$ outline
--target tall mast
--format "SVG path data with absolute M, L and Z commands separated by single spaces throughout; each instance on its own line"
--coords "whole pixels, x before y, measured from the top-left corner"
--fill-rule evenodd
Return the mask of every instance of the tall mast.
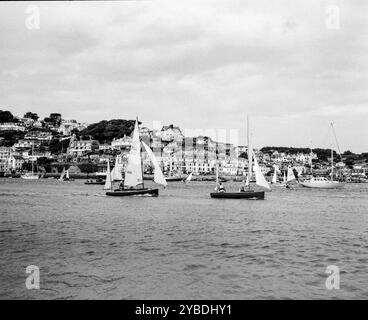
M 312 144 L 312 140 L 310 143 L 310 151 L 311 149 L 310 156 L 310 171 L 312 178 L 313 176 L 313 159 L 312 157 L 313 153 Z
M 331 181 L 333 181 L 333 172 L 334 174 L 333 170 L 334 172 L 333 163 L 333 145 L 331 142 Z M 330 124 L 333 132 L 333 122 L 331 122 L 331 124 Z
M 249 117 L 247 114 L 247 144 L 248 162 L 248 178 L 247 183 L 248 181 L 248 187 L 250 187 L 250 181 L 252 173 L 252 154 L 250 149 L 249 132 Z
M 144 186 L 143 171 L 143 163 L 142 152 L 142 148 L 140 144 L 139 143 L 140 153 L 141 166 L 142 180 L 142 187 L 144 190 Z M 138 131 L 139 140 L 141 141 L 140 135 L 139 132 L 139 126 L 138 115 L 136 118 L 137 123 Z
M 32 164 L 32 176 L 34 173 L 34 167 L 33 156 L 34 142 L 32 142 L 32 154 L 31 152 L 32 158 L 31 162 Z

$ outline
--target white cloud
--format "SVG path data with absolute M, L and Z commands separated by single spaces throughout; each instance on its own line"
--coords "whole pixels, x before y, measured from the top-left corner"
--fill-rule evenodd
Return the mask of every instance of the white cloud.
M 245 115 L 249 113 L 268 124 L 260 127 L 256 137 L 263 144 L 277 143 L 281 145 L 304 144 L 310 142 L 306 134 L 291 134 L 283 119 L 297 123 L 294 131 L 307 130 L 312 120 L 314 130 L 324 126 L 320 121 L 330 116 L 343 117 L 348 112 L 349 125 L 341 129 L 344 137 L 350 137 L 352 131 L 361 136 L 365 132 L 366 122 L 361 119 L 365 117 L 368 97 L 366 87 L 367 80 L 368 24 L 365 15 L 367 4 L 362 1 L 333 1 L 340 9 L 341 29 L 328 31 L 325 26 L 327 1 L 239 1 L 186 1 L 182 2 L 162 1 L 76 2 L 40 3 L 41 21 L 40 30 L 27 30 L 24 25 L 26 3 L 0 3 L 0 107 L 12 106 L 12 111 L 19 114 L 29 110 L 38 112 L 43 116 L 53 111 L 59 111 L 69 118 L 77 118 L 91 122 L 114 117 L 133 118 L 138 113 L 141 119 L 149 123 L 158 119 L 165 123 L 174 123 L 184 128 L 243 128 Z M 350 149 L 367 150 L 368 146 L 351 137 L 345 140 Z M 315 137 L 316 144 L 325 142 Z

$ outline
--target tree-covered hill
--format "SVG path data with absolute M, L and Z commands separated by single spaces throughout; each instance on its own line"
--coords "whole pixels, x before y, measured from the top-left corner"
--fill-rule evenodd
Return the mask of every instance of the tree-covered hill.
M 99 141 L 101 143 L 109 143 L 115 138 L 120 138 L 126 135 L 130 135 L 134 128 L 135 120 L 114 119 L 109 121 L 103 120 L 97 123 L 91 124 L 85 129 L 79 132 L 78 136 L 86 138 L 90 136 L 94 139 Z

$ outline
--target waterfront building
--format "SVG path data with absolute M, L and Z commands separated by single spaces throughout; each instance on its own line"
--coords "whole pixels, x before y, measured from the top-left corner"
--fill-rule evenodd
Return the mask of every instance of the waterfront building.
M 71 142 L 67 150 L 67 153 L 74 156 L 82 156 L 86 154 L 87 153 L 93 152 L 99 149 L 99 142 L 96 140 L 89 139 L 91 140 L 77 140 L 71 141 Z
M 21 125 L 17 123 L 9 122 L 7 123 L 0 123 L 0 131 L 21 131 L 23 132 L 27 129 L 22 125 Z

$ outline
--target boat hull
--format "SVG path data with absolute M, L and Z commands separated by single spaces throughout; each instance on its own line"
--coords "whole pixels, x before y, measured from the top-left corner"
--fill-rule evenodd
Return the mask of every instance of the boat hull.
M 159 193 L 159 189 L 151 189 L 146 188 L 146 189 L 126 190 L 118 190 L 107 192 L 106 193 L 107 196 L 116 196 L 120 197 L 125 196 L 153 196 L 157 197 Z
M 265 192 L 263 191 L 246 191 L 244 192 L 215 192 L 210 194 L 211 198 L 215 198 L 234 199 L 248 199 L 263 200 L 265 197 Z
M 180 177 L 165 177 L 165 180 L 168 182 L 175 182 L 184 180 L 186 178 Z
M 306 182 L 300 182 L 300 184 L 304 187 L 308 188 L 325 189 L 338 189 L 343 188 L 345 184 L 340 182 L 334 181 L 335 182 L 328 181 L 330 182 L 313 182 L 313 183 L 305 181 Z
M 37 175 L 22 175 L 21 178 L 25 180 L 38 180 L 39 178 L 39 176 Z
M 105 181 L 100 181 L 102 182 L 93 181 L 95 182 L 86 182 L 83 184 L 88 185 L 105 185 Z

